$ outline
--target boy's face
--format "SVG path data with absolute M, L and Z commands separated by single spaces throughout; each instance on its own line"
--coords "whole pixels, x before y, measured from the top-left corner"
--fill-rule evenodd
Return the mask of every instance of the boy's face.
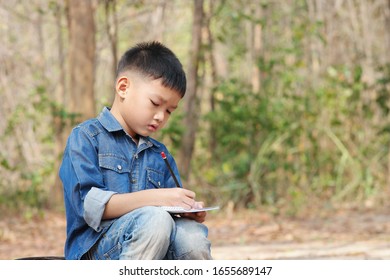
M 160 79 L 153 80 L 135 75 L 125 75 L 118 78 L 116 86 L 116 90 L 117 94 L 111 110 L 112 113 L 120 123 L 127 133 L 136 139 L 137 135 L 148 136 L 162 128 L 168 120 L 172 112 L 176 109 L 181 98 L 180 94 L 176 91 L 162 86 Z

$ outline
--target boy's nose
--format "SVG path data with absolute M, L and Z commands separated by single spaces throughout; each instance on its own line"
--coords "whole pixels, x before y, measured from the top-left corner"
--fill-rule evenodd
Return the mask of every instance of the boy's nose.
M 158 111 L 155 115 L 155 120 L 159 122 L 163 122 L 164 118 L 164 112 L 160 111 Z

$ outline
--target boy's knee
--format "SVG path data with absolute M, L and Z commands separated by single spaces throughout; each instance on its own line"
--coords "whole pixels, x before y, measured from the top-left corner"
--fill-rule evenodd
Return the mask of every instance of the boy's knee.
M 162 238 L 167 238 L 169 239 L 171 235 L 175 228 L 174 222 L 170 214 L 164 210 L 157 207 L 144 207 L 142 215 L 142 225 L 138 226 L 142 227 L 144 232 L 153 235 L 158 236 Z
M 196 259 L 200 260 L 211 259 L 211 254 L 210 252 L 211 244 L 207 237 L 202 230 L 198 232 L 193 234 L 189 237 L 189 242 L 187 242 L 187 247 L 190 252 L 191 252 L 188 257 L 190 259 Z
M 145 207 L 134 210 L 133 214 L 133 222 L 131 227 L 124 242 L 120 258 L 123 259 L 163 259 L 169 247 L 171 238 L 173 235 L 175 228 L 173 219 L 167 212 L 157 207 Z
M 208 259 L 212 259 L 210 250 L 211 244 L 207 237 L 208 233 L 208 229 L 205 225 L 198 223 L 194 221 L 184 219 L 177 222 L 177 229 L 174 248 L 176 258 L 181 259 L 204 260 Z

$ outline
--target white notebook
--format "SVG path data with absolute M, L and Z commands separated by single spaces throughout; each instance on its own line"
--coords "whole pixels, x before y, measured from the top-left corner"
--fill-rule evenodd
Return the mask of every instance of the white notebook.
M 190 209 L 188 210 L 181 207 L 169 206 L 162 206 L 160 207 L 170 213 L 178 214 L 183 213 L 190 213 L 206 211 L 217 210 L 219 209 L 219 206 L 206 207 L 198 209 Z

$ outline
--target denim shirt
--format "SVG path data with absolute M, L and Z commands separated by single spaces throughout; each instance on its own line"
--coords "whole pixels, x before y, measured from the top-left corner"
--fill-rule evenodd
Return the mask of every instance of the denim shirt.
M 65 245 L 65 259 L 79 259 L 88 251 L 115 220 L 102 220 L 105 206 L 113 194 L 134 192 L 148 189 L 176 187 L 173 179 L 161 156 L 161 151 L 166 154 L 173 171 L 181 184 L 178 169 L 176 163 L 163 144 L 149 137 L 140 137 L 138 146 L 133 140 L 123 129 L 120 124 L 111 113 L 109 108 L 105 107 L 97 118 L 88 120 L 73 129 L 68 139 L 59 173 L 63 184 L 67 226 L 67 237 Z

